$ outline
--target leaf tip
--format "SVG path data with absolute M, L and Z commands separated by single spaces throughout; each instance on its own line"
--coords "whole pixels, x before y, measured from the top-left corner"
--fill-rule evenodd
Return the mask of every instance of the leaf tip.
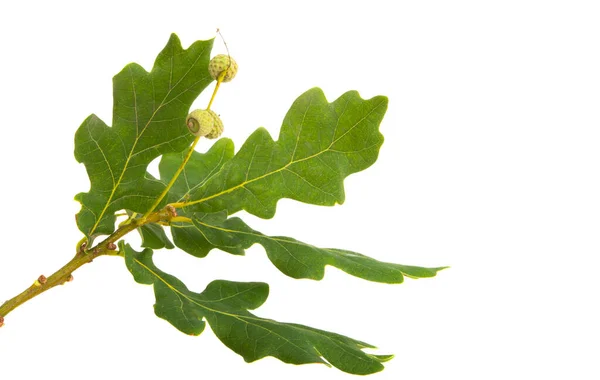
M 395 358 L 395 356 L 394 354 L 382 355 L 376 355 L 368 354 L 368 356 L 376 360 L 381 363 L 387 362 Z
M 167 43 L 167 46 L 174 45 L 172 46 L 177 47 L 182 48 L 181 41 L 177 34 L 173 32 L 173 33 L 170 34 L 169 39 Z
M 374 99 L 378 99 L 387 106 L 389 102 L 389 98 L 387 96 L 383 95 L 377 95 L 379 96 L 375 96 Z

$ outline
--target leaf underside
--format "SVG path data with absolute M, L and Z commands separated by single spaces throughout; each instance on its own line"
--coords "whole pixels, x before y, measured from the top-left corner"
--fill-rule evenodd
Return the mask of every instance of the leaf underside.
M 320 248 L 286 237 L 265 235 L 250 228 L 239 218 L 228 218 L 225 211 L 213 213 L 193 213 L 185 211 L 181 214 L 193 218 L 193 223 L 176 222 L 170 226 L 175 245 L 188 253 L 197 257 L 205 257 L 211 250 L 216 248 L 236 255 L 243 255 L 245 250 L 254 244 L 261 244 L 265 249 L 269 258 L 275 266 L 285 274 L 294 278 L 305 278 L 319 280 L 323 278 L 326 265 L 334 266 L 350 274 L 367 280 L 386 283 L 402 283 L 405 276 L 413 278 L 433 277 L 441 268 L 425 268 L 381 262 L 358 253 L 340 249 Z M 227 166 L 234 156 L 233 142 L 228 139 L 221 139 L 215 143 L 206 154 L 195 152 L 170 191 L 170 202 L 178 202 L 188 199 L 195 190 L 201 188 L 213 178 L 219 176 L 219 169 Z M 161 160 L 159 167 L 162 181 L 168 182 L 182 162 L 185 154 L 166 154 Z
M 157 316 L 166 320 L 179 330 L 190 335 L 199 335 L 204 329 L 207 321 L 218 338 L 228 347 L 243 357 L 245 361 L 252 362 L 267 356 L 273 356 L 287 363 L 299 364 L 316 363 L 329 364 L 345 372 L 362 375 L 374 373 L 383 370 L 382 362 L 392 359 L 392 355 L 373 355 L 363 352 L 363 348 L 375 348 L 371 345 L 337 334 L 298 324 L 286 323 L 259 317 L 249 312 L 259 307 L 266 301 L 269 291 L 268 284 L 256 282 L 247 283 L 218 280 L 210 283 L 202 293 L 191 292 L 179 279 L 162 271 L 155 266 L 152 259 L 153 251 L 147 248 L 142 252 L 136 252 L 128 245 L 121 243 L 120 247 L 125 256 L 127 266 L 137 282 L 143 284 L 153 285 L 156 298 L 154 309 Z
M 194 100 L 213 80 L 207 70 L 213 41 L 197 41 L 186 50 L 182 48 L 178 37 L 173 34 L 165 48 L 158 56 L 150 74 L 133 62 L 113 78 L 113 94 L 114 102 L 112 128 L 94 115 L 89 116 L 78 129 L 75 136 L 75 156 L 78 162 L 84 163 L 91 183 L 90 192 L 78 194 L 75 199 L 81 203 L 81 209 L 77 217 L 78 228 L 89 238 L 113 232 L 115 227 L 115 211 L 126 209 L 140 213 L 146 212 L 164 189 L 164 184 L 147 175 L 146 168 L 151 161 L 163 154 L 183 151 L 194 138 L 187 130 L 185 119 Z
M 181 223 L 174 223 L 171 228 L 179 232 L 174 234 L 176 244 L 180 243 L 179 238 L 181 230 L 201 236 L 194 236 L 195 242 L 203 248 L 193 252 L 200 256 L 204 256 L 212 249 L 217 248 L 235 254 L 243 254 L 244 250 L 255 244 L 259 244 L 263 246 L 270 260 L 283 273 L 294 278 L 305 278 L 317 280 L 323 279 L 326 265 L 334 266 L 354 276 L 372 281 L 386 283 L 402 283 L 405 276 L 413 278 L 433 277 L 440 270 L 445 268 L 425 268 L 382 262 L 358 253 L 345 250 L 329 248 L 319 248 L 289 237 L 277 236 L 268 236 L 252 229 L 239 218 L 233 218 L 227 219 L 224 212 L 209 214 L 203 214 L 199 213 L 194 215 L 193 224 Z

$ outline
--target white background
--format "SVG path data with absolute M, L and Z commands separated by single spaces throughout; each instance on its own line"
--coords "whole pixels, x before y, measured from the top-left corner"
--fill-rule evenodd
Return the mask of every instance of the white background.
M 157 254 L 157 263 L 199 292 L 214 278 L 270 282 L 272 295 L 257 314 L 332 330 L 378 345 L 380 352 L 397 354 L 374 379 L 599 379 L 598 264 L 600 245 L 600 107 L 600 12 L 594 1 L 521 1 L 275 2 L 167 1 L 111 4 L 104 2 L 3 2 L 0 8 L 0 157 L 2 204 L 0 266 L 0 300 L 9 299 L 31 284 L 42 273 L 48 275 L 70 259 L 80 235 L 73 221 L 79 207 L 72 197 L 89 186 L 85 170 L 73 158 L 73 135 L 82 120 L 92 112 L 111 122 L 111 79 L 127 62 L 136 61 L 149 70 L 172 31 L 177 33 L 186 47 L 196 39 L 209 39 L 219 26 L 240 66 L 238 77 L 221 89 L 214 107 L 226 124 L 225 134 L 239 145 L 261 124 L 276 137 L 283 116 L 297 95 L 314 86 L 321 86 L 331 101 L 347 90 L 356 89 L 366 98 L 380 94 L 390 96 L 389 110 L 380 128 L 386 139 L 375 166 L 346 180 L 346 204 L 328 209 L 281 200 L 275 220 L 247 219 L 253 227 L 266 233 L 288 235 L 320 246 L 352 249 L 385 261 L 427 266 L 451 265 L 436 278 L 391 285 L 368 283 L 329 267 L 324 281 L 293 280 L 282 275 L 268 261 L 261 247 L 255 246 L 242 258 L 215 251 L 202 261 L 175 250 Z M 200 337 L 187 337 L 153 315 L 152 288 L 135 284 L 120 258 L 101 258 L 77 271 L 74 282 L 46 293 L 9 314 L 0 333 L 0 378 L 5 379 L 207 378 L 288 379 L 347 379 L 352 377 L 321 365 L 289 366 L 269 357 L 249 365 L 219 342 L 208 328 Z M 214 53 L 225 53 L 223 43 L 216 41 Z M 207 93 L 195 105 L 205 107 Z

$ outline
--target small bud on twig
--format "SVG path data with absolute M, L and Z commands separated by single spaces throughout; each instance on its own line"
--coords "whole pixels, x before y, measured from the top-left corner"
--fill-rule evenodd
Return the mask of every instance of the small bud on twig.
M 4 317 L 0 316 L 0 326 L 1 328 L 4 324 Z
M 172 218 L 177 216 L 177 213 L 176 208 L 171 205 L 167 205 L 166 208 L 166 209 L 170 216 Z
M 175 207 L 169 204 L 159 211 L 159 220 L 156 221 L 156 223 L 165 225 L 169 225 L 172 219 L 176 217 L 177 217 L 177 211 Z
M 109 244 L 108 242 L 107 249 L 110 250 L 116 250 L 117 248 L 116 244 L 112 242 L 110 242 Z
M 73 277 L 71 273 L 61 284 L 62 285 L 67 284 L 65 283 L 69 282 L 73 281 Z
M 40 275 L 37 281 L 40 285 L 44 285 L 47 281 L 47 280 L 46 276 L 42 275 Z

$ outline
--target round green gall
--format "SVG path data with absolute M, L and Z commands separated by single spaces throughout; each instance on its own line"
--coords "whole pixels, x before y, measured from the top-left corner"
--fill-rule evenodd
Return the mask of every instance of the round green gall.
M 200 109 L 192 111 L 187 117 L 186 120 L 186 124 L 189 130 L 193 135 L 198 136 L 205 136 L 210 133 L 213 129 L 215 123 L 214 118 L 211 113 L 206 110 L 198 110 Z
M 202 110 L 198 109 L 191 112 L 186 119 L 186 124 L 190 132 L 194 135 L 213 139 L 219 137 L 223 131 L 224 127 L 222 122 L 218 115 L 211 110 Z
M 217 80 L 223 71 L 227 72 L 223 76 L 222 82 L 228 82 L 232 80 L 237 74 L 238 66 L 235 60 L 228 55 L 221 54 L 212 58 L 210 62 L 208 68 L 209 72 L 213 79 Z
M 224 129 L 224 126 L 222 121 L 219 116 L 214 111 L 210 110 L 207 111 L 213 116 L 214 120 L 214 125 L 212 131 L 208 133 L 205 137 L 209 139 L 215 139 L 219 137 L 222 133 Z

